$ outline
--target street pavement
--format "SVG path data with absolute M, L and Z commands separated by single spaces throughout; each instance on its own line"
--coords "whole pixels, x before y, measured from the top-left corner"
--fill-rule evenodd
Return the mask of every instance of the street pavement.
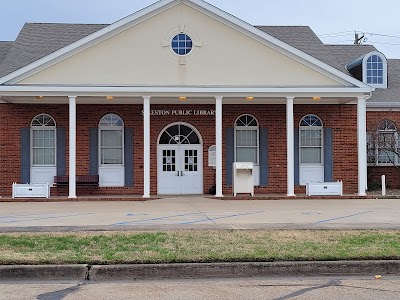
M 240 229 L 273 228 L 293 229 L 298 228 L 316 229 L 327 228 L 400 228 L 400 199 L 394 199 L 316 200 L 219 200 L 202 197 L 168 197 L 159 200 L 127 202 L 123 201 L 75 202 L 36 202 L 0 203 L 0 231 L 5 232 L 9 231 L 100 230 L 171 229 L 222 229 L 229 228 Z
M 373 300 L 377 299 L 384 300 L 394 300 L 400 298 L 400 277 L 384 277 L 378 280 L 371 276 L 361 277 L 288 278 L 276 278 L 272 279 L 264 278 L 220 279 L 206 280 L 202 279 L 184 280 L 154 280 L 131 282 L 103 282 L 99 283 L 81 282 L 12 282 L 0 284 L 0 300 L 24 300 L 29 299 L 52 300 L 94 299 L 98 300 L 107 299 L 120 300 L 118 299 L 175 300 L 182 299 L 186 300 L 209 299 L 228 300 L 242 299 L 283 300 L 290 299 L 303 300 L 326 299 L 335 300 L 352 299 Z

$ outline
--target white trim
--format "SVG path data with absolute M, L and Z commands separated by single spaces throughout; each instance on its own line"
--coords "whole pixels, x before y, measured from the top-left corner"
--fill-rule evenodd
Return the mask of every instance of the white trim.
M 223 184 L 222 175 L 223 177 L 222 158 L 223 155 L 222 150 L 222 144 L 223 138 L 222 134 L 223 128 L 223 103 L 222 105 L 223 97 L 221 96 L 216 96 L 215 99 L 216 99 L 215 106 L 216 110 L 215 117 L 215 134 L 216 156 L 216 193 L 215 197 L 223 197 L 223 187 L 222 189 Z
M 362 63 L 363 81 L 363 82 L 375 88 L 387 88 L 388 71 L 387 60 L 384 54 L 381 53 L 377 51 L 373 51 L 364 56 Z M 383 84 L 368 84 L 367 81 L 367 62 L 369 58 L 374 55 L 375 55 L 381 58 L 382 59 L 383 67 Z
M 287 143 L 287 196 L 295 196 L 294 187 L 294 97 L 286 97 L 286 121 Z
M 30 167 L 57 167 L 57 125 L 55 119 L 50 115 L 46 113 L 41 113 L 32 118 L 30 128 Z M 54 164 L 46 164 L 48 165 L 41 164 L 43 165 L 34 164 L 33 155 L 33 132 L 36 130 L 53 130 L 54 132 Z M 33 121 L 38 117 L 42 115 L 45 115 L 51 118 L 53 121 L 55 125 L 53 126 L 48 126 L 44 125 L 40 126 L 32 126 Z M 40 147 L 38 148 L 42 148 L 44 147 Z
M 260 157 L 259 158 L 260 144 L 260 139 L 259 122 L 256 117 L 255 117 L 251 114 L 244 113 L 237 118 L 236 119 L 234 125 L 234 150 L 235 148 L 234 155 L 234 162 L 238 162 L 237 159 L 237 152 L 238 148 L 256 148 L 256 157 L 257 163 L 253 162 L 253 166 L 258 166 L 260 165 L 259 161 Z M 241 131 L 240 130 L 256 131 L 257 133 L 257 146 L 237 146 L 237 131 Z M 238 126 L 237 124 L 238 120 L 243 116 L 250 116 L 257 122 L 257 126 L 247 126 L 249 125 L 242 126 Z
M 69 96 L 69 194 L 68 198 L 76 198 L 76 96 Z
M 259 41 L 323 74 L 345 85 L 353 85 L 357 87 L 371 89 L 369 86 L 315 58 L 281 41 L 228 13 L 209 4 L 202 0 L 162 0 L 154 4 L 114 23 L 90 35 L 22 68 L 7 75 L 0 79 L 0 84 L 14 84 L 38 72 L 96 44 L 133 26 L 161 12 L 181 3 L 194 7 L 200 8 L 202 12 L 212 16 L 219 21 Z
M 399 111 L 400 109 L 400 102 L 367 102 L 366 104 L 367 108 L 367 111 Z
M 197 128 L 191 124 L 190 123 L 177 121 L 178 122 L 174 122 L 170 123 L 163 128 L 160 132 L 157 139 L 157 145 L 160 145 L 160 139 L 163 133 L 169 128 L 175 125 L 183 125 L 188 127 L 194 131 L 199 139 L 199 144 L 203 145 L 203 140 L 201 135 Z M 194 144 L 193 144 L 191 145 L 196 145 Z
M 301 118 L 299 124 L 299 167 L 301 168 L 302 166 L 309 167 L 324 167 L 324 143 L 325 145 L 324 136 L 324 126 L 323 122 L 319 116 L 315 114 L 307 114 Z M 302 153 L 302 149 L 301 136 L 302 131 L 306 131 L 309 130 L 319 130 L 321 134 L 321 144 L 319 147 L 317 146 L 304 146 L 304 148 L 318 148 L 320 149 L 321 161 L 320 163 L 302 163 L 301 157 Z M 318 118 L 321 123 L 321 126 L 301 126 L 301 123 L 306 116 L 314 116 Z
M 282 102 L 286 96 L 301 97 L 312 97 L 317 94 L 322 97 L 356 97 L 371 93 L 371 88 L 341 87 L 261 87 L 257 86 L 253 87 L 233 86 L 124 86 L 120 87 L 112 86 L 32 86 L 28 85 L 10 86 L 4 86 L 0 85 L 0 96 L 64 96 L 67 94 L 78 96 L 95 96 L 104 97 L 111 94 L 116 97 L 118 96 L 141 97 L 146 94 L 153 97 L 166 96 L 180 96 L 183 92 L 187 97 L 194 96 L 209 96 L 214 98 L 216 94 L 223 94 L 224 97 L 245 97 L 251 94 L 255 97 L 282 97 Z M 324 103 L 322 99 L 319 103 Z
M 98 167 L 124 167 L 125 165 L 125 159 L 124 155 L 125 143 L 124 135 L 125 131 L 125 124 L 123 119 L 118 115 L 114 113 L 109 113 L 104 115 L 103 115 L 98 124 L 98 142 L 99 140 L 97 152 L 98 150 Z M 117 130 L 121 131 L 122 144 L 121 151 L 121 164 L 102 164 L 102 145 L 101 147 L 102 141 L 102 137 L 101 132 L 104 131 L 117 131 Z M 107 116 L 112 115 L 116 116 L 122 121 L 123 125 L 121 126 L 108 126 L 102 125 L 100 124 L 103 118 Z

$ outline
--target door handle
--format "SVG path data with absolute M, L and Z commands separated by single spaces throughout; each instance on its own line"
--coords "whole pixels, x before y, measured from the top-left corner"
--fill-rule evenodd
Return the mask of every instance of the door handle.
M 177 171 L 177 175 L 179 178 L 180 175 L 180 171 Z
M 183 171 L 179 171 L 181 172 L 180 175 L 180 176 L 184 176 Z

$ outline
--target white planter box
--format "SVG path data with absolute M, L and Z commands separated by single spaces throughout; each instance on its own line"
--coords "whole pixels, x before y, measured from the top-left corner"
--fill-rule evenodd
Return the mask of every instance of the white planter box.
M 306 193 L 308 196 L 317 195 L 333 195 L 342 196 L 343 194 L 343 185 L 342 181 L 334 182 L 311 182 L 313 181 L 306 183 Z
M 13 183 L 12 188 L 12 197 L 15 198 L 49 198 L 50 196 L 50 185 L 48 184 L 21 184 Z

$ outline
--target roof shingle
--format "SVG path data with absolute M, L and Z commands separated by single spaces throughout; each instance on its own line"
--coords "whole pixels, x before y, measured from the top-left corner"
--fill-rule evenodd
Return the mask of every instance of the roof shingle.
M 93 33 L 107 26 L 103 24 L 72 24 L 50 23 L 26 23 L 21 30 L 16 40 L 6 56 L 0 64 L 0 77 L 4 76 L 21 68 L 64 47 Z
M 5 57 L 8 53 L 10 49 L 14 43 L 15 42 L 12 42 L 0 41 L 0 66 Z

